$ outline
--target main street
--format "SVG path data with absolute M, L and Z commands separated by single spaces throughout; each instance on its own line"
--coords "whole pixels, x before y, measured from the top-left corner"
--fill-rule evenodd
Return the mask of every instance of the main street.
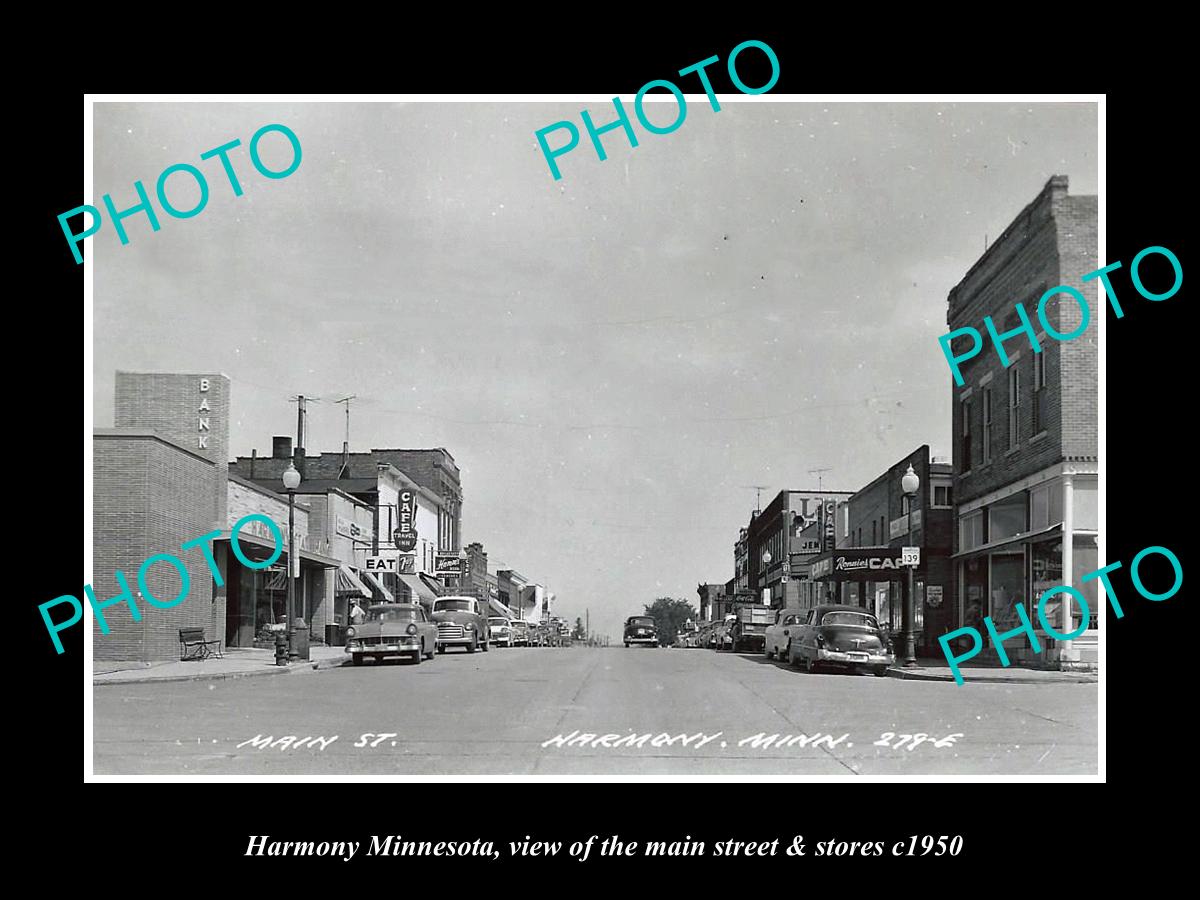
M 628 775 L 767 774 L 816 775 L 1094 774 L 1097 769 L 1097 684 L 998 684 L 913 681 L 864 675 L 808 674 L 756 655 L 700 650 L 578 647 L 494 649 L 486 654 L 451 651 L 419 665 L 400 662 L 232 680 L 101 686 L 94 688 L 94 758 L 96 775 L 355 775 L 359 774 L 472 775 Z M 911 750 L 896 746 L 903 736 L 920 733 L 930 737 Z

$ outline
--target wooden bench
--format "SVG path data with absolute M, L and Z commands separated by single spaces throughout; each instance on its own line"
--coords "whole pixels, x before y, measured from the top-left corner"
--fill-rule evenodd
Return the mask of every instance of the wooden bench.
M 205 629 L 201 627 L 179 628 L 179 639 L 181 651 L 180 661 L 208 659 L 211 655 L 223 658 L 220 641 L 205 640 Z

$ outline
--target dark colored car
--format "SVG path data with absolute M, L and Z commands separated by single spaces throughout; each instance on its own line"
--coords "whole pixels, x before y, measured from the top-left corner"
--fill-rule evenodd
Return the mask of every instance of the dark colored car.
M 860 607 L 827 604 L 813 608 L 798 632 L 793 628 L 792 640 L 789 646 L 789 663 L 793 665 L 802 660 L 806 670 L 812 672 L 817 665 L 832 665 L 850 669 L 869 668 L 878 676 L 884 676 L 895 660 L 887 637 L 872 614 Z
M 431 659 L 439 648 L 437 628 L 426 616 L 423 608 L 418 604 L 387 603 L 369 606 L 364 622 L 347 627 L 344 652 L 352 654 L 353 665 L 362 665 L 369 656 L 381 661 L 388 656 L 410 656 L 417 665 L 424 656 Z
M 623 642 L 626 647 L 639 644 L 657 647 L 659 643 L 655 618 L 648 616 L 632 616 L 625 621 Z
M 478 599 L 467 596 L 438 597 L 434 602 L 432 616 L 437 625 L 438 635 L 438 652 L 444 652 L 448 646 L 462 646 L 470 653 L 474 653 L 477 648 L 487 652 L 490 646 L 489 625 L 481 603 Z

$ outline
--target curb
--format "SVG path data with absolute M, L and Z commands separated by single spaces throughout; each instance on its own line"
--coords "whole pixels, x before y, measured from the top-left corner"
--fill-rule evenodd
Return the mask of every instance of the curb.
M 118 680 L 93 680 L 93 687 L 108 687 L 134 684 L 175 683 L 201 681 L 229 680 L 250 677 L 274 676 L 324 670 L 343 666 L 349 661 L 341 658 L 304 663 L 295 663 L 288 666 L 274 667 L 238 672 L 211 673 L 156 677 L 127 678 Z
M 982 683 L 1052 684 L 1081 684 L 1098 683 L 1097 675 L 1074 675 L 1064 672 L 1055 674 L 1067 677 L 1044 678 L 1035 678 L 1016 674 L 985 678 L 965 676 L 963 682 Z M 887 677 L 905 680 L 936 681 L 955 683 L 955 679 L 952 674 L 917 672 L 889 667 Z

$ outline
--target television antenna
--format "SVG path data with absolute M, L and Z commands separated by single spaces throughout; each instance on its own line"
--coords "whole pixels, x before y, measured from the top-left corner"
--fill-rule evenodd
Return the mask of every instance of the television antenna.
M 832 471 L 832 467 L 820 467 L 808 470 L 808 474 L 813 475 L 817 475 L 818 479 L 818 491 L 822 491 L 822 473 L 829 471 Z
M 752 485 L 747 486 L 740 486 L 744 489 L 752 489 L 756 491 L 756 509 L 761 511 L 761 490 L 768 490 L 770 486 Z

